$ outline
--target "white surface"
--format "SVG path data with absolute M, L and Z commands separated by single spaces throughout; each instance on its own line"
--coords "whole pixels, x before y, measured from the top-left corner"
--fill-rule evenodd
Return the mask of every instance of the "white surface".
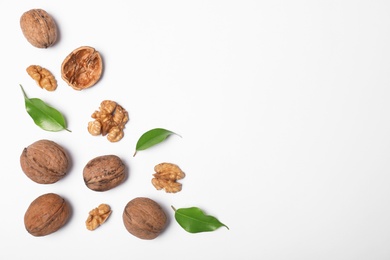
M 2 110 L 1 183 L 0 259 L 197 259 L 344 259 L 390 259 L 390 225 L 390 159 L 390 75 L 390 1 L 21 1 L 1 1 L 2 54 L 0 66 L 2 77 Z M 19 157 L 24 147 L 42 138 L 56 141 L 68 149 L 72 159 L 72 167 L 66 178 L 53 185 L 40 185 L 32 182 L 21 171 Z M 23 215 L 30 202 L 39 195 L 54 191 L 70 201 L 74 213 L 66 226 L 52 235 L 38 238 L 29 235 L 24 228 Z M 167 230 L 155 240 L 145 241 L 134 237 L 124 229 L 121 216 L 126 203 L 137 196 L 148 196 L 163 205 L 170 220 Z M 94 46 L 103 55 L 105 68 L 103 78 L 91 89 L 78 92 L 67 86 L 60 76 L 60 65 L 68 53 L 82 45 Z M 82 169 L 87 162 L 96 156 L 111 153 L 121 156 L 129 167 L 130 175 L 125 183 L 111 191 L 99 193 L 87 189 L 82 180 Z M 115 100 L 129 111 L 130 121 L 126 127 L 124 139 L 114 145 L 102 137 L 91 137 L 86 129 L 91 114 L 105 98 Z M 43 50 L 32 47 L 22 35 L 19 25 L 20 14 L 32 8 L 43 8 L 55 18 L 60 31 L 60 38 L 56 46 Z M 23 85 L 29 97 L 41 98 L 63 112 L 72 132 L 47 133 L 36 126 L 26 112 L 19 84 Z M 210 233 L 188 234 L 173 220 L 172 204 L 177 208 L 199 206 L 229 226 Z M 156 191 L 150 183 L 154 165 L 164 161 L 176 163 L 186 172 L 182 193 L 172 194 Z M 142 133 L 154 127 L 167 128 L 182 135 L 132 157 L 136 142 Z M 52 93 L 39 89 L 25 71 L 30 64 L 38 64 L 54 72 L 59 84 L 58 90 Z M 92 233 L 83 226 L 89 210 L 104 202 L 110 204 L 114 210 L 108 222 Z

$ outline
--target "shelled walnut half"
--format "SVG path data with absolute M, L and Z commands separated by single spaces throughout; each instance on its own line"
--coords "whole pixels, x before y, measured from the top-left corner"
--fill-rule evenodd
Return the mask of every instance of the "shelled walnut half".
M 87 229 L 92 231 L 99 227 L 101 225 L 107 220 L 110 215 L 112 211 L 110 206 L 106 204 L 101 204 L 96 208 L 95 208 L 89 212 L 89 215 L 85 223 L 86 223 L 86 227 Z
M 125 125 L 129 120 L 128 114 L 126 110 L 121 106 L 114 101 L 108 100 L 103 100 L 100 105 L 99 111 L 95 111 L 91 116 L 95 120 L 88 123 L 88 131 L 90 134 L 95 136 L 99 135 L 106 136 L 107 134 L 107 139 L 111 142 L 117 142 L 123 138 Z
M 168 193 L 175 193 L 181 191 L 182 187 L 182 183 L 180 183 L 176 181 L 182 179 L 185 177 L 185 173 L 176 165 L 171 163 L 161 163 L 157 165 L 156 165 L 154 169 L 156 173 L 152 175 L 155 177 L 152 179 L 152 183 L 157 190 L 159 190 L 163 189 Z
M 56 90 L 57 86 L 57 81 L 52 73 L 48 70 L 38 65 L 30 65 L 26 70 L 30 77 L 35 80 L 38 86 L 48 91 L 52 91 Z

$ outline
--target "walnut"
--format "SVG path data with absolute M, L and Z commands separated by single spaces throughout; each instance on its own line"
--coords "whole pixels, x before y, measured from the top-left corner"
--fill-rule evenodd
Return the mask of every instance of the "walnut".
M 177 182 L 177 180 L 183 179 L 185 177 L 185 173 L 176 165 L 171 163 L 160 163 L 154 167 L 154 169 L 156 173 L 152 175 L 155 177 L 152 179 L 152 183 L 157 190 L 159 190 L 163 189 L 168 193 L 175 193 L 181 191 L 182 187 L 182 184 Z
M 104 156 L 99 156 L 89 161 L 86 165 L 83 170 L 83 178 L 86 185 L 89 189 L 96 191 L 106 191 L 116 187 L 124 181 L 126 177 L 126 168 L 123 162 L 118 156 L 114 155 L 102 155 Z
M 117 142 L 123 138 L 125 125 L 129 120 L 128 114 L 126 110 L 121 106 L 115 102 L 110 100 L 103 100 L 100 105 L 100 111 L 96 111 L 90 116 L 96 120 L 88 122 L 88 131 L 90 134 L 95 136 L 99 135 L 106 136 L 107 134 L 107 139 L 111 142 Z
M 155 238 L 165 229 L 167 222 L 167 217 L 161 206 L 158 203 L 151 199 L 142 197 L 138 197 L 128 202 L 124 209 L 122 217 L 124 225 L 128 232 L 137 237 L 141 239 L 151 240 Z
M 35 142 L 24 148 L 20 157 L 20 161 L 21 167 L 26 176 L 35 182 L 41 184 L 51 184 L 56 182 L 63 178 L 66 174 L 68 170 L 70 162 L 69 156 L 63 147 L 53 141 L 43 139 Z
M 66 200 L 59 195 L 54 193 L 48 193 L 40 196 L 33 200 L 26 211 L 24 217 L 24 222 L 26 230 L 33 236 L 45 236 L 55 232 L 65 225 L 69 218 L 71 213 L 71 209 L 69 205 Z
M 51 46 L 56 42 L 57 38 L 57 28 L 56 24 L 54 20 L 45 10 L 39 9 L 32 9 L 24 13 L 23 13 L 20 19 L 20 24 L 23 34 L 29 43 L 38 48 L 47 48 Z
M 103 65 L 102 58 L 99 52 L 92 47 L 87 46 L 83 46 L 76 49 L 69 54 L 64 60 L 61 66 L 61 75 L 63 80 L 71 87 L 76 90 L 81 90 L 89 88 L 96 84 L 99 80 L 102 74 L 103 69 Z
M 40 87 L 49 91 L 53 91 L 56 90 L 57 86 L 57 82 L 53 74 L 48 70 L 38 65 L 30 65 L 26 70 L 29 75 L 33 78 Z
M 92 231 L 99 227 L 101 225 L 107 220 L 111 213 L 112 212 L 110 206 L 106 204 L 101 204 L 96 208 L 95 208 L 89 212 L 89 215 L 85 223 L 86 223 L 86 227 L 87 229 Z

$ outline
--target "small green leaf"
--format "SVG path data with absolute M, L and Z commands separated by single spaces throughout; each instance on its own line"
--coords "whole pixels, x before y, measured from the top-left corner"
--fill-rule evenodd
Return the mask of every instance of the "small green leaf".
M 213 231 L 223 226 L 229 229 L 226 225 L 222 223 L 216 218 L 212 216 L 207 215 L 200 209 L 196 207 L 184 208 L 178 209 L 176 210 L 172 205 L 172 208 L 175 212 L 175 218 L 179 225 L 185 230 L 190 233 L 194 233 L 205 232 Z
M 136 150 L 133 156 L 134 157 L 138 151 L 144 150 L 150 147 L 162 142 L 163 141 L 169 136 L 173 134 L 180 136 L 180 135 L 168 130 L 160 128 L 156 128 L 150 130 L 146 132 L 141 136 L 137 142 L 136 146 Z
M 35 124 L 44 130 L 49 131 L 55 132 L 63 130 L 71 131 L 66 128 L 65 119 L 61 113 L 41 100 L 37 98 L 28 98 L 21 84 L 20 86 L 24 95 L 25 105 L 26 110 L 33 120 Z

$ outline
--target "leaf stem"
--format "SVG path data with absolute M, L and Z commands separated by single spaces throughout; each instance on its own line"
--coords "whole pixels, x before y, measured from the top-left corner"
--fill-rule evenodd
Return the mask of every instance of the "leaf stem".
M 175 207 L 171 205 L 171 207 L 176 213 L 176 208 Z
M 23 94 L 26 100 L 27 98 L 28 100 L 28 97 L 24 89 L 21 84 L 19 84 L 22 90 Z

